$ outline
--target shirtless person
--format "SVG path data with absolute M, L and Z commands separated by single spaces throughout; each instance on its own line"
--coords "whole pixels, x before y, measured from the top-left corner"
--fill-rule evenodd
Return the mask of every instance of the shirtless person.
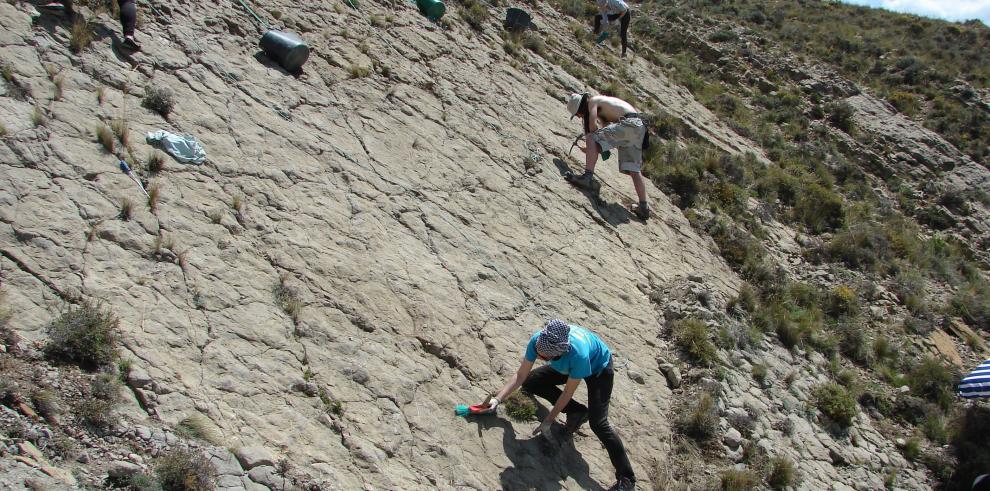
M 618 98 L 606 96 L 574 93 L 570 95 L 567 105 L 568 110 L 572 117 L 582 116 L 586 138 L 586 147 L 581 149 L 586 155 L 586 171 L 580 176 L 574 178 L 570 181 L 581 188 L 593 189 L 596 184 L 593 173 L 600 153 L 618 148 L 619 171 L 631 176 L 640 204 L 633 210 L 638 218 L 645 221 L 650 215 L 644 182 L 641 170 L 643 161 L 642 152 L 647 130 L 644 122 L 633 106 Z

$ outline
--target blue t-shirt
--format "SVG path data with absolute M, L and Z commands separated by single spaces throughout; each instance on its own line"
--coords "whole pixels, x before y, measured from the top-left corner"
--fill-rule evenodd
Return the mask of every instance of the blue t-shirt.
M 571 378 L 582 379 L 599 374 L 610 363 L 610 352 L 607 346 L 593 333 L 579 326 L 570 325 L 569 336 L 570 350 L 557 360 L 547 362 L 552 369 Z M 537 358 L 536 344 L 540 333 L 538 330 L 531 338 L 526 348 L 525 359 L 531 362 L 535 362 Z

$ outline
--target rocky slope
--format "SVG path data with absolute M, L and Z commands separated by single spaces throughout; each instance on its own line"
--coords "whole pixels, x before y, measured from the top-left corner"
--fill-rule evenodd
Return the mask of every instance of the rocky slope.
M 22 374 L 18 388 L 67 386 L 66 378 L 86 376 L 40 361 L 47 327 L 68 304 L 96 300 L 119 316 L 123 359 L 130 360 L 126 396 L 112 431 L 96 434 L 33 417 L 31 403 L 5 404 L 3 441 L 0 483 L 17 490 L 29 480 L 70 487 L 101 482 L 109 471 L 132 465 L 144 470 L 166 449 L 191 447 L 210 454 L 221 475 L 221 489 L 277 489 L 289 482 L 315 489 L 598 489 L 614 481 L 607 456 L 590 430 L 551 453 L 529 436 L 536 423 L 497 418 L 469 421 L 453 416 L 453 405 L 478 401 L 514 371 L 528 337 L 547 317 L 560 317 L 598 331 L 617 355 L 617 375 L 610 417 L 622 435 L 642 484 L 661 486 L 678 454 L 672 426 L 687 402 L 703 387 L 717 392 L 722 441 L 680 481 L 706 486 L 719 468 L 740 460 L 746 442 L 797 462 L 803 488 L 877 489 L 895 469 L 902 488 L 930 487 L 931 476 L 899 455 L 892 436 L 863 412 L 850 435 L 830 434 L 805 405 L 812 387 L 827 380 L 825 358 L 790 352 L 768 340 L 752 353 L 721 351 L 728 373 L 719 381 L 702 369 L 685 370 L 685 387 L 671 390 L 660 365 L 679 364 L 668 321 L 691 314 L 715 327 L 733 322 L 723 311 L 742 283 L 707 237 L 701 236 L 662 191 L 648 187 L 654 218 L 642 224 L 626 209 L 635 192 L 611 161 L 599 166 L 606 206 L 599 206 L 561 179 L 561 169 L 582 165 L 565 152 L 579 125 L 568 121 L 562 99 L 569 91 L 597 91 L 550 61 L 554 55 L 599 63 L 568 35 L 568 20 L 548 5 L 531 6 L 548 53 L 509 54 L 495 8 L 480 32 L 458 19 L 465 11 L 452 7 L 443 25 L 429 23 L 408 3 L 362 1 L 357 9 L 326 1 L 304 6 L 266 1 L 260 14 L 304 36 L 315 51 L 301 74 L 288 74 L 258 52 L 258 30 L 236 3 L 194 4 L 165 0 L 141 10 L 144 53 L 129 57 L 112 49 L 118 27 L 110 15 L 83 8 L 95 30 L 94 44 L 74 55 L 67 21 L 38 15 L 31 3 L 0 3 L 2 59 L 11 72 L 0 100 L 0 120 L 6 130 L 0 150 L 0 275 L 13 336 L 4 348 L 10 373 Z M 151 152 L 142 135 L 158 129 L 197 136 L 210 157 L 202 167 L 168 161 L 161 172 L 137 171 L 159 193 L 153 208 L 95 137 L 97 127 L 125 121 L 134 157 L 143 164 Z M 641 83 L 638 98 L 677 116 L 695 133 L 726 153 L 764 156 L 758 145 L 736 133 L 641 57 L 620 63 Z M 168 88 L 178 101 L 167 119 L 141 105 L 145 87 Z M 58 434 L 88 449 L 85 459 L 37 451 Z M 206 418 L 214 443 L 193 440 L 175 430 L 191 418 Z M 856 107 L 865 127 L 878 118 L 875 102 L 860 94 Z M 770 369 L 765 383 L 753 380 L 750 367 L 757 361 Z M 729 423 L 743 417 L 752 420 L 745 435 Z M 279 473 L 279 460 L 292 462 L 292 471 Z

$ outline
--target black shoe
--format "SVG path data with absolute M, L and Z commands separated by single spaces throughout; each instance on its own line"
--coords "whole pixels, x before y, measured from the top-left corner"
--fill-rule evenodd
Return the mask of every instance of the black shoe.
M 141 50 L 141 45 L 132 37 L 125 37 L 121 43 L 121 47 L 127 50 L 136 52 Z
M 589 418 L 589 411 L 581 411 L 579 412 L 575 412 L 567 413 L 564 431 L 565 431 L 565 435 L 573 435 Z
M 641 220 L 646 221 L 650 217 L 651 213 L 649 207 L 642 205 L 638 205 L 634 210 L 635 215 Z
M 571 183 L 578 187 L 589 191 L 595 194 L 600 190 L 601 184 L 595 179 L 593 174 L 585 173 L 579 176 L 572 176 L 569 180 Z
M 631 491 L 635 489 L 635 481 L 627 477 L 623 477 L 618 480 L 608 491 Z

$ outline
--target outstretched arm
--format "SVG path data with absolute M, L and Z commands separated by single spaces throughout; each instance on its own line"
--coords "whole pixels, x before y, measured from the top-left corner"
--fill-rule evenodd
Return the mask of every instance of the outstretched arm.
M 505 385 L 496 393 L 494 397 L 499 402 L 503 401 L 513 392 L 521 386 L 526 379 L 533 366 L 534 362 L 526 360 L 524 357 L 519 367 L 517 370 L 507 381 Z M 490 404 L 491 409 L 495 408 Z M 498 402 L 493 405 L 497 406 Z
M 568 404 L 582 379 L 568 378 L 563 391 L 545 420 L 544 423 L 552 423 L 564 408 Z

